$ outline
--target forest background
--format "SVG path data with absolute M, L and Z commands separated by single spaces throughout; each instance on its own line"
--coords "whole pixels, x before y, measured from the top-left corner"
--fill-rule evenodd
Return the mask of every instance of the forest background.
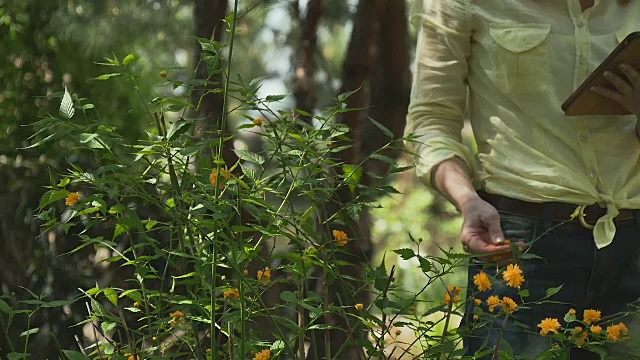
M 79 290 L 125 283 L 130 274 L 115 264 L 103 261 L 111 256 L 106 248 L 91 247 L 71 255 L 64 255 L 79 246 L 78 233 L 60 228 L 45 232 L 35 216 L 42 197 L 53 176 L 64 172 L 68 162 L 90 168 L 93 160 L 78 150 L 66 137 L 52 138 L 44 146 L 32 147 L 34 130 L 30 125 L 48 113 L 57 113 L 64 88 L 89 100 L 100 113 L 100 121 L 117 129 L 133 142 L 154 129 L 135 90 L 121 82 L 99 80 L 104 71 L 98 63 L 135 54 L 136 61 L 130 66 L 138 76 L 139 92 L 148 102 L 157 97 L 185 97 L 185 88 L 175 83 L 189 81 L 194 73 L 201 79 L 207 77 L 206 66 L 197 67 L 202 49 L 199 38 L 223 41 L 229 36 L 225 22 L 233 7 L 227 0 L 0 0 L 0 146 L 0 293 L 9 304 L 31 299 L 35 294 L 50 300 L 71 300 L 78 296 Z M 339 121 L 349 126 L 353 147 L 341 155 L 347 163 L 359 163 L 387 141 L 388 137 L 366 118 L 371 117 L 392 132 L 396 139 L 401 139 L 408 104 L 416 33 L 408 21 L 413 0 L 240 0 L 231 75 L 254 81 L 258 96 L 286 95 L 280 102 L 270 105 L 279 111 L 299 109 L 301 118 L 330 105 L 339 94 L 359 90 L 347 100 L 348 107 L 363 109 L 343 114 Z M 388 179 L 399 193 L 375 199 L 381 207 L 363 212 L 356 227 L 349 230 L 351 240 L 346 247 L 354 263 L 380 263 L 384 258 L 387 268 L 396 265 L 395 276 L 400 287 L 414 292 L 424 284 L 424 275 L 413 261 L 405 261 L 390 250 L 414 246 L 408 234 L 419 240 L 424 253 L 438 254 L 440 248 L 455 246 L 461 219 L 443 199 L 432 194 L 415 180 L 415 174 L 409 169 Z M 7 350 L 7 340 L 24 341 L 19 329 L 38 328 L 29 341 L 32 358 L 41 359 L 95 339 L 91 326 L 75 326 L 87 317 L 84 303 L 71 303 L 66 306 L 43 308 L 32 316 L 14 317 L 14 332 L 0 338 L 0 354 Z M 201 127 L 214 129 L 223 109 L 221 94 L 207 94 L 202 105 Z M 262 138 L 249 131 L 240 131 L 230 146 L 260 153 L 264 146 Z M 445 288 L 443 281 L 420 295 L 420 301 L 441 301 Z M 249 122 L 244 115 L 231 111 L 227 120 L 231 129 Z M 227 165 L 238 161 L 230 148 L 224 154 Z M 411 161 L 404 153 L 388 153 L 408 165 Z M 374 172 L 386 164 L 374 163 L 368 170 Z M 278 302 L 278 292 L 264 293 L 275 298 L 269 302 Z M 6 323 L 8 315 L 0 310 L 0 315 Z M 202 95 L 193 93 L 194 102 Z

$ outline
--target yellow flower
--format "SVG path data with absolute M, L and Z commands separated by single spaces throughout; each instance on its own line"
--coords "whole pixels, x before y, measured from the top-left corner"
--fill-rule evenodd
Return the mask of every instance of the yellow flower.
M 517 306 L 517 305 L 514 300 L 513 300 L 510 298 L 505 296 L 504 298 L 503 296 L 502 303 L 503 311 L 505 311 L 507 313 L 512 313 L 516 310 Z
M 498 296 L 492 295 L 494 296 L 491 296 L 486 300 L 488 307 L 489 312 L 493 312 L 496 306 L 497 306 L 500 304 L 500 300 Z
M 161 77 L 167 77 L 168 73 L 166 70 L 162 70 L 164 71 L 160 71 L 160 73 L 159 73 Z
M 474 283 L 477 287 L 479 291 L 485 291 L 490 290 L 492 286 L 491 282 L 489 278 L 485 272 L 481 271 L 473 277 Z
M 559 322 L 556 318 L 547 318 L 543 320 L 537 325 L 540 329 L 541 327 L 540 334 L 543 336 L 545 336 L 550 332 L 558 333 L 558 330 L 561 326 Z
M 570 310 L 569 308 L 568 314 L 571 315 L 576 315 L 576 310 L 572 308 Z
M 587 309 L 583 311 L 583 321 L 588 325 L 598 321 L 601 319 L 601 310 Z
M 475 314 L 477 315 L 473 315 L 473 319 L 474 321 L 478 321 L 479 319 L 479 315 Z
M 243 274 L 245 277 L 248 276 L 249 272 L 247 269 L 244 269 Z
M 481 300 L 476 298 L 475 300 L 474 298 L 474 303 L 476 306 L 480 306 L 482 302 Z
M 524 276 L 522 276 L 522 271 L 517 264 L 509 264 L 506 269 L 503 273 L 503 278 L 507 283 L 508 286 L 515 288 L 520 288 L 521 285 L 525 280 Z
M 268 360 L 271 354 L 270 350 L 268 349 L 266 349 L 260 352 L 255 355 L 254 360 Z
M 73 206 L 77 204 L 80 198 L 80 194 L 77 192 L 71 192 L 65 200 L 65 204 L 69 206 Z
M 264 119 L 260 117 L 259 118 L 255 118 L 253 121 L 253 124 L 257 126 L 262 126 L 264 121 Z
M 628 329 L 625 324 L 624 325 L 622 322 L 616 325 L 611 325 L 607 327 L 607 339 L 614 342 L 621 341 L 625 340 L 624 336 L 628 335 Z
M 170 323 L 171 326 L 176 326 L 179 324 L 184 323 L 184 315 L 181 311 L 178 310 L 169 314 L 169 316 L 173 319 Z
M 333 229 L 332 234 L 338 246 L 344 246 L 347 244 L 347 240 L 348 236 L 345 232 L 338 230 L 334 230 Z
M 135 357 L 132 355 L 131 354 L 128 358 L 128 360 L 141 360 L 141 357 L 138 355 L 135 356 Z M 130 354 L 125 354 L 128 355 Z
M 360 311 L 360 309 L 361 311 L 364 307 L 362 303 L 358 303 L 354 305 L 355 309 Z
M 575 343 L 578 345 L 582 345 L 586 342 L 588 337 L 588 333 L 582 330 L 584 329 L 580 326 L 576 326 L 572 331 L 572 335 L 575 336 Z
M 258 280 L 263 282 L 268 283 L 271 281 L 271 273 L 269 267 L 265 267 L 265 269 L 263 270 L 258 270 L 257 273 L 257 278 Z
M 184 317 L 184 315 L 181 311 L 177 310 L 177 311 L 171 313 L 170 316 L 171 318 L 178 319 Z
M 226 291 L 224 291 L 223 295 L 224 299 L 226 299 L 230 297 L 233 297 L 237 299 L 240 299 L 240 295 L 237 289 L 230 289 Z
M 462 289 L 459 287 L 448 286 L 447 292 L 445 294 L 444 303 L 446 304 L 450 304 L 452 299 L 451 300 L 451 295 L 453 295 L 453 303 L 455 304 L 459 302 L 459 301 L 458 297 Z
M 600 334 L 602 330 L 602 327 L 597 325 L 591 325 L 590 330 L 592 333 L 596 334 Z
M 211 185 L 220 189 L 224 188 L 224 184 L 233 177 L 232 176 L 232 175 L 227 169 L 223 168 L 220 169 L 220 173 L 217 172 L 219 171 L 215 168 L 213 168 L 209 178 Z

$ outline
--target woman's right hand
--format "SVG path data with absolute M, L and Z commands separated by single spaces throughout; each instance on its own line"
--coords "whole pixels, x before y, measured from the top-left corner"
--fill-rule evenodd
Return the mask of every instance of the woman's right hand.
M 460 209 L 463 217 L 463 222 L 461 234 L 461 241 L 466 252 L 476 255 L 488 255 L 511 252 L 510 245 L 505 240 L 500 224 L 500 217 L 498 212 L 495 207 L 477 196 L 472 199 L 467 201 Z

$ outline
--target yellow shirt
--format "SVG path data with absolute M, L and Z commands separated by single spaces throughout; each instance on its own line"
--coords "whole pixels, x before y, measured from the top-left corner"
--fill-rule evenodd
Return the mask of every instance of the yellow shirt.
M 629 33 L 640 30 L 640 4 L 638 0 L 630 0 L 625 7 L 616 0 L 596 0 L 594 7 L 582 12 L 579 0 L 418 0 L 421 8 L 412 19 L 419 21 L 419 33 L 412 94 L 405 134 L 415 135 L 415 141 L 407 141 L 408 147 L 419 155 L 418 175 L 425 184 L 430 184 L 430 172 L 435 165 L 454 157 L 462 158 L 469 168 L 475 185 L 489 192 L 532 202 L 560 201 L 580 205 L 597 203 L 607 209 L 607 214 L 598 220 L 594 229 L 594 239 L 599 248 L 610 244 L 615 234 L 613 219 L 621 208 L 640 209 L 640 143 L 635 134 L 636 116 L 564 116 L 560 105 Z M 477 145 L 475 154 L 462 144 L 460 137 L 467 109 Z

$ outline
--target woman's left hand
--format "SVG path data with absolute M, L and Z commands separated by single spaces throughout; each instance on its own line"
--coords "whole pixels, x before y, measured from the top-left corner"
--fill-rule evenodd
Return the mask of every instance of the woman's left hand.
M 636 115 L 640 120 L 640 72 L 627 64 L 623 64 L 618 66 L 618 67 L 627 79 L 623 78 L 611 71 L 606 71 L 604 74 L 605 78 L 612 84 L 615 89 L 616 90 L 598 86 L 591 88 L 591 90 L 603 96 L 618 102 L 624 106 L 629 111 Z

